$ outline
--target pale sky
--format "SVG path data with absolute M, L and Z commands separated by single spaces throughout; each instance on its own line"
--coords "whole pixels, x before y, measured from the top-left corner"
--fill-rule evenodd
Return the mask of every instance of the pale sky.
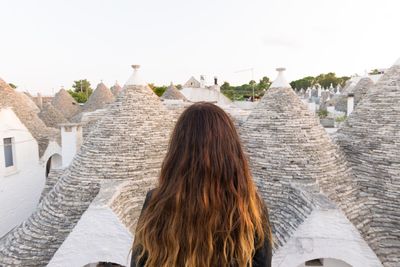
M 46 94 L 56 91 L 62 86 L 70 88 L 74 80 L 87 78 L 94 88 L 101 80 L 110 87 L 117 79 L 122 86 L 132 73 L 131 64 L 140 64 L 143 78 L 159 85 L 171 83 L 182 84 L 192 75 L 198 78 L 203 73 L 210 82 L 214 75 L 219 77 L 220 85 L 225 79 L 232 84 L 243 84 L 251 79 L 251 72 L 235 73 L 243 69 L 254 68 L 254 78 L 258 79 L 266 75 L 273 79 L 276 75 L 275 68 L 282 66 L 287 67 L 286 78 L 290 80 L 331 71 L 341 75 L 363 74 L 365 70 L 390 67 L 400 56 L 400 0 L 274 0 L 245 1 L 225 0 L 82 0 L 0 0 L 0 78 L 18 85 L 19 89 Z

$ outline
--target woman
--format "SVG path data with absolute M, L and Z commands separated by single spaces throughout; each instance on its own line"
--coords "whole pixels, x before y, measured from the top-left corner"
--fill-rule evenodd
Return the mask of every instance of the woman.
M 253 183 L 247 160 L 242 148 L 239 137 L 231 120 L 221 108 L 209 103 L 197 103 L 192 105 L 183 112 L 176 125 L 171 138 L 168 151 L 162 166 L 157 188 L 148 193 L 137 225 L 132 256 L 131 266 L 161 267 L 180 266 L 196 267 L 219 266 L 254 266 L 271 266 L 271 249 L 272 241 L 267 209 L 260 198 Z

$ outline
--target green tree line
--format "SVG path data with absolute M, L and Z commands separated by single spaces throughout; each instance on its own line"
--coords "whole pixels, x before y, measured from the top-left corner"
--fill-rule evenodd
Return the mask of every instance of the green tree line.
M 247 84 L 243 84 L 239 86 L 233 86 L 228 83 L 230 82 L 224 82 L 221 87 L 221 92 L 226 96 L 232 100 L 240 100 L 251 99 L 253 95 L 253 87 L 254 89 L 254 95 L 255 99 L 260 98 L 262 97 L 271 84 L 271 82 L 269 78 L 265 76 L 261 79 L 260 79 L 258 83 L 256 81 L 252 80 Z
M 298 90 L 302 89 L 306 89 L 315 85 L 318 84 L 325 88 L 329 88 L 331 84 L 335 87 L 339 84 L 343 87 L 345 83 L 350 77 L 347 76 L 337 77 L 335 73 L 334 72 L 330 72 L 325 74 L 321 74 L 315 77 L 311 76 L 307 76 L 297 80 L 291 82 L 290 84 L 293 89 Z

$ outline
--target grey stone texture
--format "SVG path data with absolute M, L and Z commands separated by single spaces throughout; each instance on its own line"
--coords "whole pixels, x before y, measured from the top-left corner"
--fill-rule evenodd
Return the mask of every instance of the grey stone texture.
M 270 209 L 270 217 L 277 246 L 283 245 L 314 208 L 319 206 L 320 199 L 325 197 L 319 193 L 324 192 L 331 200 L 346 203 L 352 198 L 351 179 L 349 169 L 339 148 L 331 142 L 330 138 L 320 124 L 317 117 L 305 106 L 291 88 L 270 88 L 242 126 L 241 133 L 249 158 L 253 175 L 261 195 L 266 202 Z
M 90 96 L 88 100 L 84 105 L 83 110 L 87 112 L 90 111 L 95 111 L 95 110 L 104 108 L 107 104 L 113 103 L 115 100 L 115 98 L 113 94 L 110 90 L 106 85 L 102 82 L 98 84 L 96 88 Z
M 46 124 L 46 126 L 54 128 L 59 129 L 59 124 L 64 123 L 68 123 L 69 121 L 65 118 L 63 114 L 55 108 L 49 103 L 45 103 L 42 108 L 38 115 L 42 121 Z
M 82 126 L 82 134 L 84 139 L 88 136 L 91 131 L 97 126 L 97 122 L 102 118 L 107 115 L 109 106 L 108 104 L 105 108 L 94 110 L 96 111 L 88 112 L 82 112 L 78 114 L 71 119 L 72 122 L 76 123 L 80 123 Z
M 385 266 L 399 266 L 400 260 L 400 123 L 400 65 L 394 65 L 383 75 L 376 85 L 371 88 L 368 93 L 338 131 L 336 135 L 336 141 L 343 149 L 354 173 L 354 179 L 357 198 L 346 211 L 347 216 L 354 224 Z
M 118 97 L 119 93 L 122 91 L 122 87 L 116 82 L 110 89 L 114 96 L 114 97 Z
M 0 108 L 4 108 L 8 107 L 12 108 L 14 112 L 20 120 L 27 128 L 38 143 L 39 149 L 39 157 L 43 156 L 44 153 L 50 141 L 55 141 L 60 143 L 60 131 L 52 128 L 47 127 L 42 120 L 38 116 L 39 109 L 36 105 L 26 94 L 18 92 L 13 89 L 4 81 L 0 78 Z
M 171 84 L 163 94 L 161 97 L 161 99 L 181 100 L 186 100 L 185 96 L 172 84 Z
M 357 106 L 358 104 L 362 99 L 366 95 L 370 88 L 374 86 L 374 82 L 369 78 L 367 77 L 363 77 L 365 78 L 361 78 L 359 82 L 352 88 L 351 87 L 348 91 L 349 94 L 353 94 L 354 96 L 354 105 Z
M 69 120 L 74 116 L 80 112 L 81 112 L 81 108 L 79 104 L 75 100 L 66 90 L 62 89 L 60 91 L 56 93 L 51 102 L 51 103 L 56 109 L 62 113 L 65 118 Z
M 66 171 L 65 169 L 51 169 L 46 180 L 45 186 L 42 192 L 41 196 L 40 201 L 48 194 L 58 181 L 60 178 Z
M 45 266 L 72 230 L 82 215 L 95 198 L 101 188 L 107 185 L 107 180 L 114 184 L 122 183 L 124 185 L 113 195 L 108 195 L 108 202 L 112 202 L 112 208 L 129 229 L 133 229 L 142 206 L 146 191 L 155 184 L 162 161 L 166 151 L 170 133 L 173 125 L 170 113 L 165 109 L 160 100 L 148 86 L 127 86 L 119 96 L 116 102 L 111 105 L 107 115 L 101 119 L 85 141 L 67 171 L 61 175 L 54 187 L 44 196 L 37 209 L 30 217 L 19 226 L 14 229 L 0 241 L 0 266 Z

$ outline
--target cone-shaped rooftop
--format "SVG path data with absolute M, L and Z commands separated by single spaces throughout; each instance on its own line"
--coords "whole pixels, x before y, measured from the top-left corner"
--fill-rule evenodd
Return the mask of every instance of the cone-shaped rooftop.
M 360 80 L 354 87 L 349 89 L 348 93 L 354 95 L 354 104 L 357 105 L 367 93 L 374 84 L 374 82 L 368 77 L 364 77 L 360 79 Z
M 117 80 L 115 83 L 110 89 L 114 96 L 117 97 L 122 90 L 122 87 L 118 84 Z
M 83 108 L 84 112 L 85 110 L 86 112 L 104 108 L 106 105 L 111 103 L 115 101 L 115 98 L 113 94 L 109 88 L 102 82 L 100 82 L 97 86 L 96 88 L 90 96 L 88 100 L 85 104 Z
M 110 105 L 107 115 L 100 120 L 95 128 L 88 136 L 68 169 L 50 192 L 46 195 L 37 209 L 23 224 L 13 230 L 0 241 L 0 266 L 45 266 L 72 230 L 85 211 L 103 186 L 110 190 L 110 183 L 122 183 L 126 184 L 119 195 L 109 195 L 105 205 L 112 201 L 112 208 L 128 229 L 132 229 L 139 215 L 144 197 L 148 189 L 154 185 L 166 150 L 172 123 L 172 119 L 160 100 L 148 86 L 127 84 L 115 103 Z
M 75 115 L 81 111 L 81 109 L 79 105 L 76 101 L 65 89 L 61 89 L 60 91 L 56 93 L 52 100 L 51 104 L 59 111 L 63 114 L 65 118 L 70 119 Z
M 277 242 L 280 246 L 287 240 L 313 209 L 314 204 L 321 187 L 334 201 L 344 197 L 350 178 L 347 173 L 347 168 L 343 156 L 332 142 L 314 114 L 310 112 L 293 90 L 282 78 L 282 70 L 279 70 L 278 80 L 272 88 L 268 89 L 258 105 L 254 109 L 242 127 L 242 137 L 249 155 L 253 176 L 262 196 L 271 209 L 270 216 Z
M 337 136 L 337 141 L 344 150 L 353 170 L 358 193 L 356 201 L 352 202 L 348 210 L 348 216 L 358 229 L 385 266 L 397 266 L 400 260 L 400 158 L 399 154 L 400 150 L 400 64 L 394 64 L 371 89 L 338 131 Z
M 23 93 L 18 92 L 13 89 L 4 81 L 0 78 L 0 108 L 4 107 L 5 108 L 9 107 L 13 109 L 13 111 L 27 128 L 38 143 L 39 147 L 39 158 L 43 155 L 50 141 L 59 141 L 59 131 L 55 129 L 48 128 L 44 123 L 38 116 L 39 109 L 36 105 L 28 96 Z
M 63 114 L 56 109 L 49 103 L 45 103 L 43 106 L 42 110 L 38 114 L 40 118 L 46 125 L 46 126 L 55 128 L 59 129 L 59 124 L 66 123 L 70 122 L 63 116 Z
M 161 99 L 179 100 L 186 100 L 185 96 L 171 83 L 169 87 L 167 89 L 163 94 L 161 97 Z

